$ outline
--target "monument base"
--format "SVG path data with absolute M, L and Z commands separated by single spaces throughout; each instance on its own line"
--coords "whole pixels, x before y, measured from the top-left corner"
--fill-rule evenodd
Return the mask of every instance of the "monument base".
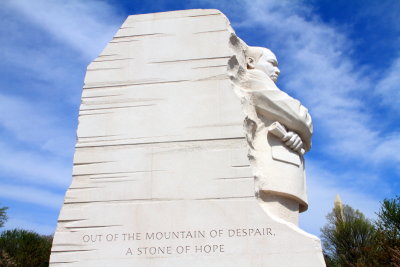
M 63 244 L 54 244 L 52 255 L 52 266 L 117 266 L 122 267 L 127 266 L 209 266 L 238 266 L 242 267 L 269 266 L 325 266 L 319 239 L 303 231 L 293 224 L 274 218 L 263 210 L 255 198 L 243 199 L 207 199 L 201 200 L 149 202 L 141 201 L 137 203 L 121 203 L 117 206 L 112 204 L 97 204 L 75 210 L 70 209 L 63 219 L 68 220 L 68 216 L 74 217 L 75 212 L 87 214 L 87 219 L 67 223 L 68 233 L 57 232 L 57 240 L 64 240 Z M 101 220 L 91 221 L 91 215 L 104 214 Z M 80 262 L 73 262 L 78 257 Z

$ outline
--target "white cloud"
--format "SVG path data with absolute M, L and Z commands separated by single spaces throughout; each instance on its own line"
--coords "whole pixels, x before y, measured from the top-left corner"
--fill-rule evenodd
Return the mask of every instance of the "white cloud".
M 116 26 L 122 23 L 116 15 L 111 11 L 115 10 L 105 2 L 101 1 L 81 1 L 77 0 L 63 1 L 38 0 L 34 2 L 27 0 L 14 0 L 8 2 L 9 6 L 13 8 L 50 33 L 50 34 L 73 47 L 85 56 L 89 58 L 93 58 L 98 55 L 100 51 L 111 38 L 118 28 Z
M 4 198 L 12 199 L 20 202 L 24 202 L 38 205 L 54 209 L 59 209 L 63 201 L 63 196 L 59 194 L 56 194 L 50 191 L 26 186 L 22 186 L 6 184 L 3 183 L 0 189 L 0 195 Z
M 376 148 L 373 155 L 376 159 L 373 163 L 377 164 L 381 163 L 380 160 L 384 159 L 388 162 L 394 162 L 396 163 L 400 162 L 400 153 L 398 153 L 400 150 L 400 133 L 395 133 L 390 136 L 386 137 L 384 142 L 380 143 Z M 396 167 L 399 174 L 400 172 L 400 166 L 397 164 Z
M 350 183 L 346 183 L 343 181 L 350 181 L 355 178 L 350 174 L 340 174 L 332 172 L 322 168 L 319 163 L 308 160 L 307 163 L 307 188 L 309 199 L 309 210 L 300 216 L 300 226 L 307 231 L 316 235 L 320 234 L 319 229 L 326 224 L 326 215 L 331 212 L 336 195 L 339 194 L 344 204 L 350 205 L 354 208 L 359 210 L 365 214 L 367 218 L 372 220 L 376 219 L 375 211 L 376 213 L 379 208 L 381 199 L 377 199 L 371 195 L 369 191 L 363 192 L 359 187 L 351 186 Z
M 14 97 L 0 94 L 0 127 L 7 130 L 14 138 L 36 148 L 44 151 L 48 151 L 56 155 L 70 158 L 73 150 L 73 145 L 75 140 L 72 134 L 75 131 L 72 129 L 66 129 L 62 122 L 62 118 L 58 117 L 53 114 L 51 109 L 46 108 L 46 103 L 44 102 L 40 103 L 23 99 L 19 97 Z
M 124 18 L 115 15 L 115 9 L 102 1 L 57 1 L 39 0 L 34 2 L 27 0 L 0 1 L 0 15 L 2 23 L 0 42 L 2 48 L 1 65 L 12 77 L 3 76 L 2 83 L 4 90 L 0 95 L 0 183 L 0 194 L 3 199 L 9 199 L 10 209 L 18 205 L 17 201 L 37 206 L 49 208 L 57 212 L 61 206 L 64 193 L 58 194 L 54 191 L 67 188 L 71 180 L 72 156 L 75 139 L 76 126 L 70 116 L 76 116 L 72 110 L 78 106 L 85 68 L 89 61 L 100 53 L 102 49 L 111 38 Z M 46 224 L 39 224 L 36 219 L 25 217 L 17 212 L 10 220 L 7 227 L 16 227 L 36 230 L 42 233 L 51 233 L 54 229 Z
M 378 83 L 376 88 L 377 92 L 381 97 L 384 105 L 389 107 L 396 112 L 400 112 L 400 74 L 399 76 L 400 70 L 400 58 L 397 58 L 392 65 L 386 72 L 383 79 Z
M 45 155 L 35 152 L 22 150 L 16 147 L 11 146 L 3 142 L 0 142 L 0 175 L 3 177 L 2 182 L 6 179 L 10 182 L 21 182 L 32 184 L 37 184 L 54 187 L 65 188 L 70 183 L 72 170 L 72 163 L 67 163 L 52 156 Z M 1 188 L 4 190 L 2 184 Z
M 83 78 L 86 66 L 94 57 L 98 55 L 106 44 L 112 37 L 124 19 L 115 14 L 115 9 L 102 1 L 79 1 L 75 0 L 67 1 L 57 1 L 39 0 L 34 2 L 27 0 L 16 0 L 14 1 L 0 1 L 0 14 L 3 26 L 0 30 L 0 44 L 3 52 L 0 57 L 2 67 L 12 70 L 13 79 L 18 79 L 17 83 L 4 87 L 11 91 L 16 86 L 20 92 L 34 93 L 49 101 L 50 97 L 77 106 L 83 82 Z

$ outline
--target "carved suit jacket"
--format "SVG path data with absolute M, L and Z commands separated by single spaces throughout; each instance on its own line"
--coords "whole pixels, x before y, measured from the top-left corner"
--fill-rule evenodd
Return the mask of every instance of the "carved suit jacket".
M 304 149 L 307 151 L 311 149 L 311 138 L 313 129 L 311 117 L 306 108 L 298 101 L 279 89 L 271 79 L 264 73 L 258 70 L 248 70 L 245 78 L 241 80 L 240 85 L 246 117 L 244 125 L 246 130 L 247 139 L 250 147 L 249 156 L 251 162 L 256 172 L 256 185 L 258 189 L 271 194 L 282 195 L 295 200 L 299 203 L 300 212 L 305 211 L 308 206 L 306 187 L 304 164 L 304 157 L 286 147 L 282 141 L 268 132 L 268 128 L 273 122 L 278 121 L 288 130 L 294 131 L 299 135 L 303 142 Z

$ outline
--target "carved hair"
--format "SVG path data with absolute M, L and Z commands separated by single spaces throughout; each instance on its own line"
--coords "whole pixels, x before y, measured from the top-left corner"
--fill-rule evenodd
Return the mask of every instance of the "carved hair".
M 261 47 L 256 47 L 248 46 L 246 50 L 245 51 L 245 55 L 247 64 L 250 57 L 254 63 L 258 62 L 258 60 L 262 57 L 265 52 L 269 52 L 273 55 L 272 51 L 267 48 Z M 248 68 L 249 68 L 248 64 L 247 67 Z
M 248 46 L 245 52 L 246 57 L 253 57 L 257 62 L 262 56 L 265 48 L 261 47 L 256 47 Z

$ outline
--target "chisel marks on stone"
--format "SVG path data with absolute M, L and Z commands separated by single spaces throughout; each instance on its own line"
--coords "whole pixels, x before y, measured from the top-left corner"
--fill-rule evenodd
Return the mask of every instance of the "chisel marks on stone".
M 225 177 L 215 178 L 215 180 L 231 180 L 246 179 L 252 179 L 255 177 L 251 176 L 244 176 L 242 177 Z
M 187 82 L 191 80 L 168 80 L 166 81 L 139 81 L 137 82 L 133 81 L 125 83 L 121 83 L 109 84 L 110 83 L 105 84 L 101 84 L 97 85 L 98 84 L 92 85 L 86 85 L 85 83 L 84 89 L 95 89 L 114 88 L 127 87 L 139 85 L 146 85 L 159 84 L 176 83 Z
M 157 104 L 144 104 L 142 105 L 136 105 L 118 106 L 114 107 L 100 108 L 81 108 L 81 111 L 88 111 L 105 110 L 121 109 L 132 108 L 136 108 L 145 107 L 154 106 Z
M 223 59 L 227 59 L 231 57 L 229 56 L 223 56 L 219 57 L 215 57 L 199 58 L 182 59 L 170 60 L 160 61 L 148 62 L 151 63 L 158 63 L 156 64 L 165 63 L 184 62 L 191 61 L 206 60 Z
M 192 34 L 197 34 L 212 33 L 221 32 L 225 32 L 228 30 L 224 29 L 220 29 L 220 30 L 203 31 L 199 32 L 195 32 Z

